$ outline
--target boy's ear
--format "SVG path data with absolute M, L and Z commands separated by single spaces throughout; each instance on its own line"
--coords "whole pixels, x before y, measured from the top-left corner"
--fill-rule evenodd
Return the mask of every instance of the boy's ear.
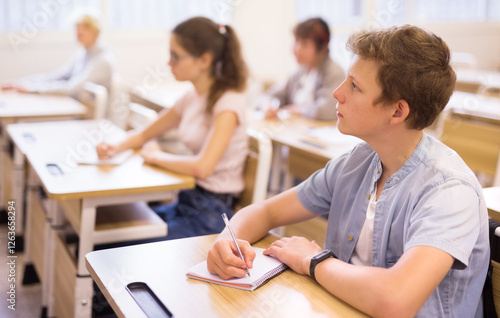
M 396 107 L 391 119 L 391 124 L 396 125 L 396 124 L 404 122 L 408 116 L 410 112 L 410 108 L 407 102 L 406 101 L 401 99 L 396 102 Z

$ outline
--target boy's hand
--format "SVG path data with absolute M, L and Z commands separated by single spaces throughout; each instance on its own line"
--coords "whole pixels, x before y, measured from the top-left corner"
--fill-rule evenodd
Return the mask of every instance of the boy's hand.
M 303 237 L 294 236 L 289 238 L 285 237 L 272 243 L 263 253 L 266 255 L 274 255 L 281 261 L 287 265 L 293 270 L 299 274 L 305 275 L 309 275 L 309 269 L 311 258 L 322 251 L 321 247 L 314 241 L 310 241 Z
M 207 261 L 207 268 L 211 274 L 219 275 L 223 279 L 227 279 L 235 277 L 242 278 L 246 273 L 245 267 L 251 269 L 253 266 L 253 261 L 256 255 L 250 244 L 246 241 L 242 240 L 238 240 L 238 244 L 245 260 L 245 261 L 240 259 L 237 248 L 232 240 L 222 239 L 216 241 L 213 245 L 208 254 Z

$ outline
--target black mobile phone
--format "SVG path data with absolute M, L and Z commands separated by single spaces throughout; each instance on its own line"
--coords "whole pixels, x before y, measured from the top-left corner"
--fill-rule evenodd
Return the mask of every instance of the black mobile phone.
M 126 287 L 127 290 L 134 299 L 139 306 L 144 312 L 148 317 L 163 318 L 169 318 L 173 317 L 173 315 L 146 283 L 142 282 L 132 282 L 134 283 L 129 283 Z

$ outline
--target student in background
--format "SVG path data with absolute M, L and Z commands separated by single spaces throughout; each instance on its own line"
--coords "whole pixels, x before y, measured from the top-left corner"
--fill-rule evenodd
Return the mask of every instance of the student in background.
M 316 243 L 300 237 L 282 238 L 269 246 L 264 253 L 274 255 L 299 274 L 310 275 L 329 292 L 370 316 L 383 317 L 483 317 L 481 295 L 489 263 L 488 216 L 480 184 L 473 173 L 453 150 L 423 132 L 446 106 L 453 91 L 456 77 L 450 65 L 450 50 L 442 39 L 417 27 L 407 25 L 378 31 L 361 32 L 350 36 L 348 47 L 355 55 L 345 80 L 333 93 L 337 106 L 338 127 L 341 132 L 361 138 L 366 142 L 358 145 L 351 152 L 331 161 L 302 184 L 277 196 L 239 211 L 230 222 L 247 264 L 234 254 L 234 244 L 226 230 L 221 233 L 208 254 L 208 270 L 224 278 L 245 276 L 245 265 L 251 268 L 255 254 L 249 244 L 263 237 L 273 228 L 310 219 L 320 214 L 329 214 L 324 251 Z
M 111 52 L 102 44 L 98 40 L 100 32 L 99 20 L 97 13 L 91 12 L 79 13 L 76 19 L 76 35 L 78 41 L 82 46 L 74 56 L 63 66 L 59 69 L 49 74 L 42 74 L 29 76 L 13 82 L 3 84 L 2 88 L 6 90 L 11 89 L 16 90 L 20 92 L 62 94 L 78 98 L 79 93 L 82 89 L 85 82 L 91 82 L 105 87 L 110 90 L 113 71 L 114 58 Z
M 265 97 L 260 99 L 258 106 L 264 110 L 267 118 L 273 118 L 277 116 L 278 106 L 294 113 L 298 113 L 304 116 L 321 120 L 335 120 L 335 106 L 331 99 L 331 94 L 335 88 L 339 86 L 345 77 L 344 70 L 330 58 L 329 53 L 330 30 L 326 22 L 320 18 L 312 18 L 297 25 L 294 30 L 295 42 L 293 50 L 296 59 L 300 67 L 287 81 L 285 85 L 281 84 L 274 85 L 267 93 Z
M 177 81 L 189 81 L 194 85 L 194 89 L 181 98 L 172 108 L 164 111 L 156 121 L 141 131 L 132 131 L 124 141 L 114 145 L 106 144 L 98 145 L 97 150 L 100 159 L 106 159 L 123 150 L 133 148 L 143 148 L 140 152 L 146 163 L 158 166 L 174 172 L 190 175 L 196 177 L 196 189 L 181 191 L 175 203 L 154 208 L 168 223 L 168 239 L 216 233 L 220 232 L 225 226 L 221 214 L 225 212 L 230 216 L 233 211 L 233 200 L 244 190 L 243 169 L 248 149 L 248 140 L 245 115 L 246 99 L 244 95 L 248 71 L 242 56 L 239 40 L 233 28 L 229 26 L 219 25 L 206 18 L 198 17 L 188 20 L 175 27 L 171 35 L 169 65 Z M 192 151 L 192 155 L 182 156 L 163 152 L 155 142 L 148 141 L 175 127 L 178 128 L 179 141 Z

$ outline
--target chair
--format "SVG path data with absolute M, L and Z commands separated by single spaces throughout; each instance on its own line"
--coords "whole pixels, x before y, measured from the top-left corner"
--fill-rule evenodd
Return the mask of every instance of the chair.
M 493 181 L 493 186 L 497 186 L 496 187 L 500 186 L 500 148 L 499 150 L 498 157 L 496 166 L 496 170 L 495 175 Z
M 473 171 L 477 173 L 482 173 L 496 179 L 494 183 L 498 182 L 500 172 L 498 171 L 500 147 L 500 125 L 484 121 L 472 120 L 452 114 L 443 121 L 443 126 L 440 140 L 448 146 L 457 152 L 460 156 Z
M 109 102 L 108 103 L 108 110 L 106 116 L 107 119 L 111 120 L 114 124 L 123 129 L 127 129 L 127 126 L 130 114 L 129 113 L 129 105 L 130 99 L 129 92 L 126 86 L 123 82 L 119 74 L 114 74 L 112 80 Z
M 158 118 L 158 113 L 150 108 L 140 104 L 136 103 L 129 103 L 128 108 L 129 110 L 127 124 L 127 129 L 134 129 L 146 126 L 154 121 Z
M 489 223 L 490 239 L 490 252 L 491 264 L 483 290 L 484 316 L 486 318 L 497 317 L 496 313 L 500 313 L 500 228 L 500 224 L 490 219 Z
M 103 86 L 90 82 L 85 82 L 82 92 L 79 93 L 78 99 L 81 103 L 85 105 L 89 110 L 86 117 L 88 119 L 92 118 L 95 119 L 105 119 L 108 103 L 108 93 L 107 89 Z
M 267 189 L 269 178 L 269 172 L 271 167 L 272 157 L 272 146 L 271 141 L 267 135 L 261 132 L 256 131 L 248 128 L 247 133 L 249 137 L 249 152 L 245 163 L 244 174 L 245 188 L 238 201 L 235 210 L 236 211 L 248 205 L 265 200 L 267 195 Z

